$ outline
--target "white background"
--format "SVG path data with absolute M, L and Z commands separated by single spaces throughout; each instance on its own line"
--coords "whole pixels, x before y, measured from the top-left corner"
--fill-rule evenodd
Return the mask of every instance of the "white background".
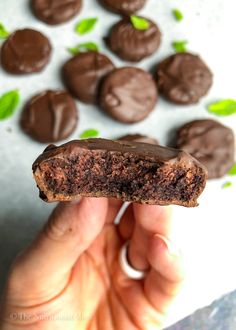
M 0 94 L 12 89 L 19 88 L 21 95 L 21 103 L 15 115 L 9 119 L 0 123 L 0 286 L 10 262 L 17 252 L 29 242 L 42 225 L 53 206 L 43 203 L 38 197 L 38 192 L 32 179 L 31 164 L 45 146 L 31 140 L 21 132 L 18 122 L 22 106 L 34 94 L 45 89 L 55 89 L 63 87 L 60 77 L 60 67 L 70 56 L 66 48 L 83 41 L 96 41 L 104 52 L 112 57 L 118 67 L 125 64 L 110 53 L 103 43 L 102 37 L 106 35 L 109 27 L 120 18 L 116 15 L 108 12 L 99 6 L 95 0 L 84 0 L 83 10 L 79 16 L 68 23 L 55 27 L 48 26 L 38 20 L 31 14 L 27 0 L 0 0 L 0 20 L 9 31 L 25 27 L 31 27 L 43 32 L 49 37 L 53 46 L 53 53 L 50 63 L 42 73 L 19 77 L 8 75 L 0 67 Z M 102 113 L 98 108 L 78 103 L 80 114 L 80 124 L 71 138 L 78 138 L 80 133 L 87 128 L 97 128 L 103 138 L 114 138 L 128 132 L 150 134 L 157 138 L 162 144 L 166 144 L 173 135 L 176 128 L 192 119 L 213 117 L 206 112 L 206 104 L 220 98 L 236 98 L 236 75 L 235 18 L 236 6 L 234 0 L 147 0 L 147 6 L 140 12 L 158 23 L 163 34 L 163 40 L 159 51 L 153 56 L 137 65 L 148 70 L 152 68 L 163 58 L 172 53 L 171 42 L 175 40 L 189 40 L 188 49 L 200 54 L 214 72 L 214 85 L 209 94 L 198 105 L 183 107 L 173 105 L 160 99 L 154 112 L 143 122 L 130 126 L 117 123 Z M 194 310 L 207 304 L 227 292 L 236 289 L 236 206 L 236 180 L 229 178 L 235 185 L 231 188 L 223 190 L 222 185 L 228 178 L 209 182 L 200 200 L 200 207 L 193 209 L 174 207 L 175 239 L 184 251 L 187 268 L 187 279 L 185 288 L 174 306 L 169 323 L 186 316 Z M 99 16 L 99 21 L 94 31 L 87 35 L 80 37 L 74 33 L 74 26 L 78 18 Z M 179 23 L 172 18 L 171 8 L 180 8 L 184 14 L 184 20 Z M 236 130 L 236 116 L 220 119 L 225 124 Z M 7 132 L 10 126 L 12 133 Z

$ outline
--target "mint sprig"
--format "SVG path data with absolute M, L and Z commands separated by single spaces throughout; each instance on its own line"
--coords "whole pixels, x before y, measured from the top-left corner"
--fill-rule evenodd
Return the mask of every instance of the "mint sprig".
M 172 13 L 174 17 L 176 20 L 177 21 L 182 21 L 184 17 L 183 14 L 179 9 L 176 8 L 172 10 Z
M 0 120 L 3 120 L 8 118 L 12 116 L 14 113 L 19 103 L 20 99 L 20 95 L 18 90 L 12 90 L 3 94 L 0 98 Z
M 181 41 L 173 41 L 172 44 L 173 49 L 178 53 L 181 52 L 185 52 L 187 51 L 186 46 L 188 42 L 189 41 L 183 40 L 179 40 Z
M 225 182 L 222 186 L 223 190 L 224 189 L 232 187 L 233 183 L 229 181 Z
M 212 103 L 207 107 L 208 111 L 209 112 L 215 115 L 220 116 L 229 116 L 235 114 L 236 114 L 236 101 L 232 99 L 225 99 Z
M 10 34 L 6 29 L 2 23 L 0 23 L 0 39 L 4 39 L 8 37 Z
M 150 22 L 146 19 L 145 18 L 134 15 L 131 15 L 130 18 L 132 24 L 135 29 L 140 30 L 148 30 L 150 26 Z
M 83 139 L 94 138 L 98 136 L 99 135 L 99 131 L 95 129 L 91 128 L 86 130 L 80 134 L 80 138 Z
M 76 55 L 81 52 L 92 51 L 98 52 L 99 50 L 99 48 L 97 44 L 93 42 L 87 42 L 79 44 L 77 46 L 66 49 L 73 55 Z
M 75 30 L 78 34 L 83 35 L 88 33 L 93 30 L 98 20 L 98 18 L 94 17 L 95 18 L 91 18 L 83 19 L 76 24 Z
M 235 163 L 228 172 L 227 174 L 231 176 L 235 176 L 236 174 L 236 163 Z

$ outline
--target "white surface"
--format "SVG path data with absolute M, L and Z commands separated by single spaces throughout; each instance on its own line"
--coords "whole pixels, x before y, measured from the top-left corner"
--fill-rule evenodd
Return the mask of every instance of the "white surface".
M 31 172 L 31 164 L 38 154 L 42 152 L 44 146 L 32 141 L 19 130 L 18 121 L 22 106 L 34 94 L 47 88 L 55 89 L 63 87 L 60 77 L 60 67 L 70 57 L 65 48 L 72 46 L 81 41 L 94 40 L 100 44 L 102 50 L 113 58 L 117 66 L 125 65 L 105 48 L 102 39 L 111 25 L 119 19 L 117 15 L 106 12 L 93 0 L 85 0 L 83 11 L 78 17 L 66 24 L 55 27 L 50 27 L 35 19 L 29 9 L 28 0 L 0 0 L 0 20 L 11 31 L 21 27 L 32 27 L 45 33 L 51 40 L 53 47 L 53 55 L 50 63 L 43 73 L 19 77 L 7 75 L 0 67 L 0 93 L 12 89 L 19 88 L 21 95 L 21 105 L 12 119 L 0 122 L 0 160 L 1 164 L 0 179 L 0 276 L 5 273 L 10 261 L 17 252 L 30 241 L 41 226 L 53 206 L 40 201 Z M 77 138 L 85 128 L 98 128 L 104 138 L 113 138 L 128 132 L 142 132 L 155 136 L 161 143 L 165 144 L 175 128 L 188 121 L 197 118 L 212 117 L 205 111 L 205 105 L 212 100 L 225 97 L 236 98 L 235 80 L 236 74 L 235 62 L 236 54 L 234 34 L 230 23 L 235 21 L 235 2 L 231 0 L 165 0 L 149 0 L 147 6 L 141 13 L 150 17 L 158 23 L 163 33 L 163 41 L 160 49 L 154 56 L 138 65 L 146 69 L 151 69 L 159 60 L 173 52 L 170 45 L 174 39 L 185 39 L 189 41 L 188 49 L 200 54 L 210 66 L 215 75 L 214 84 L 209 95 L 196 105 L 185 107 L 178 107 L 161 100 L 150 117 L 141 123 L 129 126 L 117 123 L 105 115 L 95 107 L 79 104 L 80 114 L 80 125 L 71 138 Z M 176 321 L 224 294 L 236 288 L 236 270 L 235 261 L 236 241 L 235 237 L 236 227 L 235 207 L 236 183 L 234 178 L 234 187 L 222 190 L 221 186 L 226 178 L 209 183 L 200 201 L 200 207 L 193 209 L 174 207 L 175 236 L 185 253 L 188 273 L 186 287 L 173 308 L 173 312 L 169 323 Z M 78 18 L 98 16 L 100 20 L 96 28 L 91 34 L 80 37 L 73 32 L 74 25 Z M 172 18 L 171 8 L 180 8 L 184 14 L 184 22 L 178 23 Z M 236 115 L 220 120 L 236 131 Z M 12 133 L 7 132 L 8 127 L 12 128 Z

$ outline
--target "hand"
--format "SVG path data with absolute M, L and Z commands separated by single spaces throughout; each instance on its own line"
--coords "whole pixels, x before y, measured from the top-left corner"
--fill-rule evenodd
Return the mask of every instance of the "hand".
M 162 329 L 169 307 L 179 291 L 183 278 L 183 273 L 180 255 L 169 239 L 171 228 L 171 220 L 168 208 L 164 207 L 131 204 L 127 210 L 118 226 L 114 224 L 114 220 L 121 206 L 121 202 L 116 200 L 84 198 L 76 203 L 64 203 L 57 206 L 45 227 L 35 240 L 15 261 L 10 272 L 1 305 L 0 314 L 0 326 L 1 330 L 25 329 L 62 330 L 86 329 L 107 330 Z M 121 270 L 118 257 L 123 243 L 130 238 L 128 257 L 132 266 L 141 270 L 148 269 L 146 277 L 142 280 L 133 280 L 127 277 Z

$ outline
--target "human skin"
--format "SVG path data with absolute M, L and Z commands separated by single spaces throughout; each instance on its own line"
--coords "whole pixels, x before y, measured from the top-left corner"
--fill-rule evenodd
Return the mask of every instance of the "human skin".
M 79 202 L 59 204 L 53 212 L 45 226 L 28 248 L 17 257 L 11 268 L 0 305 L 0 330 L 7 330 L 47 330 L 62 329 L 72 330 L 76 329 L 107 330 L 162 329 L 169 310 L 181 287 L 184 279 L 181 253 L 170 240 L 172 221 L 168 207 L 134 204 L 130 205 L 118 225 L 114 225 L 114 220 L 121 206 L 121 202 L 111 199 L 82 198 Z M 137 269 L 147 271 L 145 278 L 141 280 L 134 280 L 127 277 L 121 269 L 119 261 L 119 251 L 126 240 L 130 240 L 128 256 L 130 264 Z

